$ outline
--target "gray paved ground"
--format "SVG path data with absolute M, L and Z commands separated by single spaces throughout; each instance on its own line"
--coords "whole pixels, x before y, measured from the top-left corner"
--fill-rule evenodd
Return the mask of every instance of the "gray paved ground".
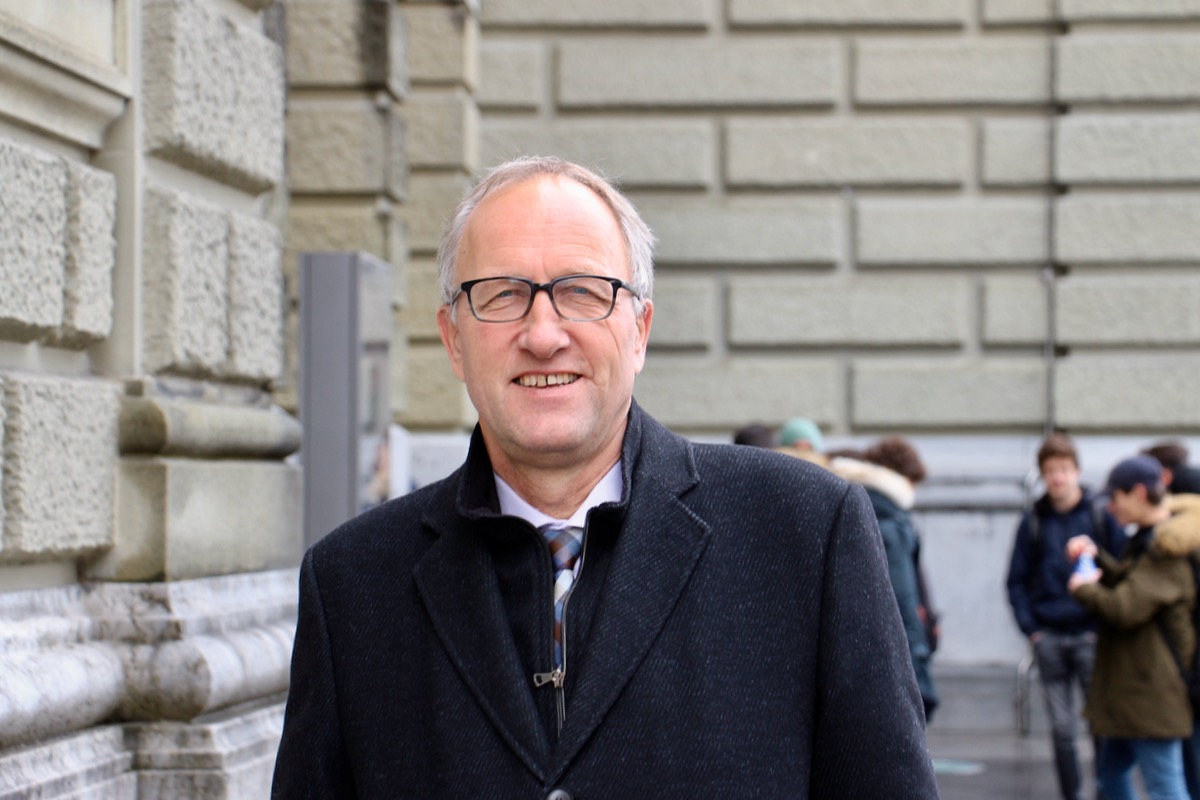
M 933 758 L 942 800 L 1058 800 L 1048 737 L 1044 732 L 1023 737 L 1013 733 L 994 733 L 943 731 L 935 729 L 929 731 L 928 741 Z M 1081 744 L 1082 755 L 1089 760 L 1084 766 L 1085 773 L 1090 773 L 1090 756 L 1085 745 Z M 1085 796 L 1094 796 L 1090 783 Z

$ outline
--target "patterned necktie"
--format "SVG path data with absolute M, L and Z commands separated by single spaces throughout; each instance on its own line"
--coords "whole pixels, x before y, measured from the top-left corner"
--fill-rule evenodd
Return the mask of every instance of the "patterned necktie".
M 547 525 L 539 528 L 548 543 L 555 571 L 554 594 L 554 658 L 555 667 L 561 667 L 563 662 L 562 637 L 562 621 L 565 598 L 574 582 L 574 568 L 581 550 L 583 529 L 578 527 L 554 527 Z

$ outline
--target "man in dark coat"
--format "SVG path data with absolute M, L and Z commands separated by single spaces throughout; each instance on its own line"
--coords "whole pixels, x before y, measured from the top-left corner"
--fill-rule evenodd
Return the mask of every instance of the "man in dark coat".
M 465 464 L 450 478 L 378 507 L 345 524 L 309 549 L 300 571 L 300 607 L 289 695 L 273 790 L 274 798 L 842 798 L 937 798 L 917 690 L 872 511 L 861 490 L 814 466 L 760 448 L 692 444 L 656 424 L 632 399 L 633 378 L 642 367 L 651 320 L 651 234 L 626 198 L 592 172 L 558 159 L 522 159 L 496 168 L 461 204 L 438 251 L 444 304 L 437 318 L 452 365 L 480 414 Z

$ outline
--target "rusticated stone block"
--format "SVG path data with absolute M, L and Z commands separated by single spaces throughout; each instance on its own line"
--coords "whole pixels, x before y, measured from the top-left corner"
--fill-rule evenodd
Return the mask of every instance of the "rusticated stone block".
M 408 155 L 414 167 L 423 168 L 461 169 L 470 172 L 477 172 L 480 167 L 480 120 L 478 107 L 472 98 L 460 90 L 415 92 L 403 106 L 404 129 Z
M 250 191 L 261 191 L 279 184 L 283 168 L 284 133 L 283 128 L 285 83 L 282 52 L 278 46 L 258 32 L 239 25 L 200 0 L 146 0 L 143 17 L 145 146 L 148 152 Z
M 1057 417 L 1059 424 L 1075 429 L 1111 429 L 1150 430 L 1175 432 L 1200 427 L 1200 405 L 1195 401 L 1200 394 L 1200 361 L 1193 355 L 1168 354 L 1152 355 L 1128 354 L 1100 355 L 1070 356 L 1060 361 L 1056 369 L 1055 388 Z
M 765 26 L 794 25 L 817 26 L 885 25 L 890 27 L 911 26 L 962 26 L 966 21 L 966 6 L 958 0 L 731 0 L 728 15 L 731 23 L 738 26 Z
M 392 112 L 390 102 L 383 108 L 356 96 L 347 99 L 329 100 L 295 100 L 289 109 L 287 122 L 289 181 L 294 192 L 330 194 L 345 193 L 387 193 L 394 197 L 403 197 L 405 165 L 403 126 Z
M 903 200 L 865 200 L 860 203 L 858 219 L 858 250 L 860 263 L 871 265 L 929 265 L 960 266 L 970 264 L 1041 264 L 1047 253 L 1046 212 L 1044 202 L 1035 200 Z
M 298 292 L 298 258 L 300 253 L 308 251 L 364 251 L 397 266 L 406 263 L 408 246 L 403 221 L 396 218 L 391 204 L 362 200 L 341 202 L 312 199 L 293 198 L 289 211 L 288 237 L 283 270 L 292 294 Z M 396 207 L 396 212 L 405 207 Z
M 416 379 L 407 382 L 407 400 L 404 406 L 404 412 L 397 418 L 399 423 L 413 429 L 430 428 L 460 428 L 473 424 L 476 415 L 463 385 L 453 373 L 446 353 L 440 341 L 435 344 L 414 344 L 409 348 L 408 369 Z
M 970 130 L 962 121 L 905 120 L 901 121 L 800 121 L 789 119 L 747 119 L 728 122 L 727 179 L 732 186 L 807 187 L 852 185 L 863 186 L 911 185 L 956 186 L 963 183 Z
M 843 224 L 839 204 L 828 201 L 782 201 L 771 198 L 738 198 L 715 205 L 708 201 L 639 202 L 641 212 L 660 240 L 656 260 L 663 264 L 799 264 L 831 266 L 840 258 Z
M 1194 346 L 1200 338 L 1200 277 L 1190 273 L 1155 274 L 1141 271 L 1136 275 L 1070 276 L 1062 281 L 1058 289 L 1058 341 L 1073 347 L 1116 345 L 1137 345 L 1149 347 L 1165 345 Z
M 864 40 L 857 45 L 854 97 L 857 102 L 871 105 L 942 104 L 1043 104 L 1050 98 L 1046 77 L 1050 51 L 1042 38 L 958 41 L 914 39 L 884 41 Z
M 274 226 L 259 219 L 236 213 L 230 216 L 229 241 L 229 359 L 228 372 L 231 377 L 262 383 L 272 380 L 281 373 L 283 365 L 283 320 L 284 302 L 281 265 L 281 236 Z
M 835 43 L 772 38 L 716 44 L 696 41 L 617 39 L 601 42 L 568 42 L 560 45 L 558 94 L 560 104 L 565 108 L 660 107 L 833 106 L 839 94 L 840 55 Z
M 968 283 L 965 277 L 869 275 L 847 280 L 836 277 L 771 276 L 734 278 L 729 299 L 729 337 L 731 344 L 751 346 L 760 345 L 958 346 L 965 342 L 968 335 Z
M 161 188 L 147 190 L 143 298 L 144 356 L 146 368 L 151 372 L 170 372 L 193 375 L 220 375 L 226 364 L 229 347 L 228 303 L 229 223 L 227 211 L 214 204 Z
M 713 168 L 718 139 L 715 126 L 708 121 L 692 120 L 622 121 L 605 119 L 601 121 L 561 121 L 550 124 L 489 122 L 484 129 L 484 163 L 497 164 L 515 156 L 551 153 L 591 166 L 619 181 L 624 189 L 648 187 L 705 188 L 714 184 Z
M 100 381 L 7 372 L 0 374 L 4 408 L 3 505 L 5 513 L 0 560 L 14 562 L 76 555 L 113 544 L 114 477 L 117 449 L 117 390 L 113 385 Z
M 983 0 L 982 11 L 982 19 L 985 25 L 1005 25 L 1045 23 L 1054 17 L 1055 0 Z
M 1035 186 L 1048 184 L 1050 174 L 1050 135 L 1048 123 L 1043 119 L 1001 119 L 988 119 L 983 123 L 981 179 L 986 186 Z
M 116 256 L 116 242 L 114 231 L 116 212 L 116 180 L 111 174 L 71 162 L 68 167 L 67 205 L 68 215 L 67 224 L 64 317 L 61 337 L 64 342 L 79 345 L 106 338 L 112 329 L 113 302 L 112 279 Z
M 480 85 L 476 97 L 480 107 L 487 109 L 533 110 L 539 108 L 546 95 L 546 63 L 548 59 L 547 45 L 539 42 L 494 42 L 490 38 L 480 44 Z
M 1163 262 L 1194 264 L 1200 262 L 1200 201 L 1190 194 L 1160 194 L 1137 196 L 1114 194 L 1063 197 L 1057 204 L 1055 233 L 1059 258 L 1067 262 L 1141 264 Z
M 457 173 L 447 174 L 417 173 L 410 176 L 409 185 L 411 196 L 423 198 L 421 203 L 409 203 L 396 209 L 397 214 L 406 224 L 407 244 L 413 253 L 432 254 L 436 252 L 445 223 L 472 182 L 466 175 Z
M 1185 33 L 1157 33 L 1074 35 L 1059 42 L 1056 73 L 1056 93 L 1061 101 L 1074 103 L 1177 102 L 1194 101 L 1200 97 L 1200 35 Z
M 737 428 L 751 420 L 781 421 L 796 415 L 806 416 L 822 424 L 835 424 L 838 420 L 841 370 L 835 360 L 823 358 L 774 360 L 761 359 L 715 360 L 657 353 L 650 356 L 635 383 L 635 396 L 640 404 L 659 421 L 673 428 L 695 431 Z
M 121 458 L 116 478 L 120 529 L 113 549 L 87 566 L 87 573 L 92 579 L 128 581 L 171 581 L 280 568 L 298 564 L 303 552 L 303 526 L 296 498 L 302 493 L 302 475 L 299 468 L 274 461 L 200 460 L 161 458 Z M 113 483 L 111 468 L 107 477 Z
M 1057 125 L 1056 170 L 1059 181 L 1068 184 L 1099 183 L 1194 183 L 1200 180 L 1200 114 L 1185 114 L 1128 116 L 1072 115 L 1063 118 Z
M 1135 20 L 1148 21 L 1200 19 L 1200 0 L 1061 0 L 1061 14 L 1064 21 L 1077 22 L 1105 20 Z
M 1040 424 L 1045 417 L 1045 367 L 1040 361 L 1032 359 L 996 360 L 989 362 L 931 359 L 859 360 L 853 364 L 851 387 L 852 423 L 857 426 L 894 429 L 958 426 L 989 428 L 1019 425 L 1030 426 Z
M 983 281 L 983 337 L 986 345 L 1030 345 L 1044 342 L 1048 334 L 1046 288 L 1042 280 L 1032 272 L 1027 275 L 1006 275 L 986 276 Z
M 718 336 L 718 321 L 721 316 L 720 290 L 717 281 L 710 277 L 666 273 L 655 276 L 654 313 L 649 347 L 700 348 L 711 348 L 716 345 Z
M 478 84 L 479 21 L 475 16 L 467 13 L 464 7 L 443 3 L 424 5 L 409 3 L 402 7 L 408 34 L 407 54 L 411 81 L 415 85 L 463 86 L 473 90 Z
M 489 27 L 574 27 L 601 28 L 607 26 L 634 27 L 681 27 L 702 28 L 709 26 L 711 14 L 710 4 L 704 0 L 666 0 L 648 4 L 640 0 L 608 0 L 599 3 L 592 0 L 488 0 L 481 4 L 482 22 Z
M 432 258 L 420 258 L 410 261 L 404 268 L 407 286 L 406 302 L 397 314 L 397 320 L 413 341 L 439 342 L 439 332 L 436 322 L 436 313 L 441 304 L 436 264 Z
M 406 33 L 400 9 L 393 2 L 330 2 L 326 0 L 289 0 L 285 7 L 288 80 L 293 87 L 347 88 L 385 87 L 397 98 L 407 92 L 408 77 L 405 56 Z
M 65 162 L 0 139 L 0 288 L 0 338 L 28 341 L 57 329 L 63 318 L 66 250 L 65 241 L 68 215 L 67 202 L 67 168 Z

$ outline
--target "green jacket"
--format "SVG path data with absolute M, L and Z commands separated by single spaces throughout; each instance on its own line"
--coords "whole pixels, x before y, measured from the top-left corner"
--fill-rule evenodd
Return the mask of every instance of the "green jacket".
M 1195 602 L 1195 582 L 1188 558 L 1200 547 L 1200 496 L 1184 495 L 1167 498 L 1173 516 L 1149 532 L 1142 532 L 1130 540 L 1125 556 L 1119 561 L 1102 551 L 1097 560 L 1103 571 L 1102 581 L 1077 587 L 1073 595 L 1101 619 L 1092 683 L 1085 709 L 1094 736 L 1132 738 L 1188 738 L 1192 732 L 1192 713 L 1185 686 L 1157 619 L 1161 618 L 1185 664 L 1190 666 L 1196 644 L 1191 610 Z

